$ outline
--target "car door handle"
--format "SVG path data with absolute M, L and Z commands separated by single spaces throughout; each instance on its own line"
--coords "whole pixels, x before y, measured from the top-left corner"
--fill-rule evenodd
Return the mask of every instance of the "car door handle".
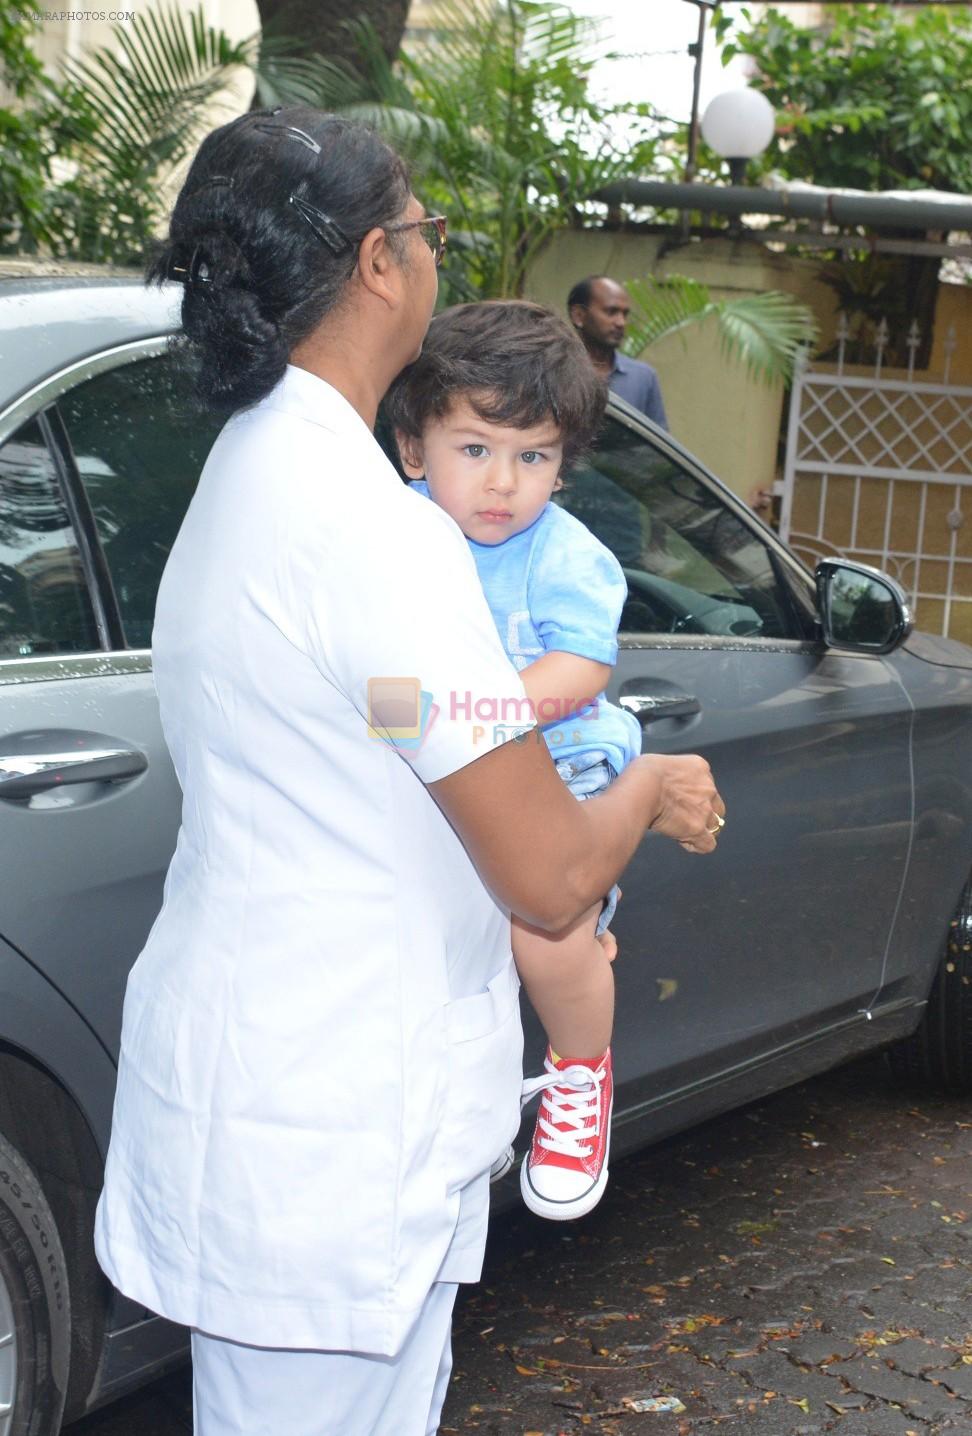
M 42 732 L 13 734 L 0 741 L 0 800 L 24 800 L 42 792 L 72 784 L 92 782 L 115 782 L 133 778 L 148 769 L 147 755 L 138 749 L 120 745 L 117 740 L 101 734 L 66 730 L 46 730 Z
M 697 697 L 687 694 L 678 694 L 664 695 L 633 692 L 628 691 L 619 696 L 620 706 L 634 714 L 643 725 L 660 719 L 688 717 L 700 713 L 702 709 L 701 701 Z

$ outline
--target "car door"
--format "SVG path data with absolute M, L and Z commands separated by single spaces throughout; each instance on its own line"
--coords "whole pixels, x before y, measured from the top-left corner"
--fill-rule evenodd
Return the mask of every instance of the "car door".
M 880 658 L 827 651 L 814 636 L 811 586 L 806 576 L 747 511 L 678 449 L 622 414 L 608 420 L 592 462 L 569 479 L 562 502 L 613 548 L 625 568 L 629 588 L 610 698 L 637 711 L 644 721 L 644 752 L 701 753 L 710 761 L 729 814 L 714 856 L 691 856 L 671 841 L 649 833 L 621 882 L 625 893 L 614 927 L 620 941 L 616 1054 L 628 1101 L 694 1086 L 806 1041 L 812 1034 L 865 1020 L 881 989 L 883 968 L 908 859 L 911 807 L 908 699 L 890 664 Z
M 66 392 L 63 375 L 51 387 L 58 394 L 0 445 L 0 852 L 0 934 L 69 998 L 112 1054 L 116 1051 L 126 976 L 160 907 L 163 878 L 174 846 L 182 800 L 161 735 L 148 650 L 157 581 L 217 426 L 190 414 L 177 367 L 161 340 L 138 343 L 80 366 Z

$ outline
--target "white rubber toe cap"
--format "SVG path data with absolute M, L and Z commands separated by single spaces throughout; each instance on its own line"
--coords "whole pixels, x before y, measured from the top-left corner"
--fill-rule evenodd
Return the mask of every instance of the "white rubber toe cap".
M 550 1164 L 541 1164 L 531 1169 L 528 1160 L 524 1160 L 520 1172 L 521 1194 L 525 1204 L 532 1212 L 549 1220 L 571 1220 L 587 1214 L 598 1204 L 604 1192 L 608 1178 L 608 1167 L 606 1162 L 596 1180 L 583 1172 L 575 1172 Z

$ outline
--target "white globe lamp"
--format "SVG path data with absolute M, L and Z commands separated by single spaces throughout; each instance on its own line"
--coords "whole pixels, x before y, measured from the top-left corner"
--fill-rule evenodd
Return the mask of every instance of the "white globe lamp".
M 701 119 L 701 133 L 709 147 L 728 160 L 732 184 L 743 184 L 748 161 L 764 151 L 772 140 L 775 130 L 775 110 L 763 94 L 749 88 L 738 88 L 720 93 L 710 101 Z

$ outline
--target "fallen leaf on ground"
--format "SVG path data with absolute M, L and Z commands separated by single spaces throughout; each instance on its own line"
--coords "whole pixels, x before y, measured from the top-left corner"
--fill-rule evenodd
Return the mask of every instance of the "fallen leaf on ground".
M 636 1413 L 671 1413 L 678 1414 L 684 1412 L 686 1408 L 679 1398 L 674 1396 L 661 1396 L 657 1397 L 622 1397 L 622 1404 L 626 1409 Z
M 686 1318 L 681 1322 L 672 1326 L 672 1334 L 691 1334 L 706 1327 L 722 1325 L 728 1318 L 708 1313 Z

